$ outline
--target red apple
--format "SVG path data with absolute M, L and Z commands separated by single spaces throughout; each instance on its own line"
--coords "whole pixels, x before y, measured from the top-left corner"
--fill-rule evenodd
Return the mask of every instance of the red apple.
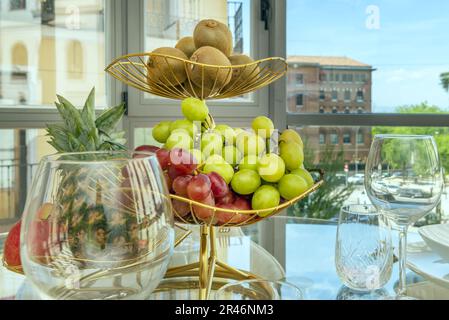
M 20 219 L 11 229 L 9 232 L 4 245 L 4 249 L 3 258 L 6 264 L 10 267 L 17 267 L 21 266 L 20 249 L 20 239 L 21 223 Z

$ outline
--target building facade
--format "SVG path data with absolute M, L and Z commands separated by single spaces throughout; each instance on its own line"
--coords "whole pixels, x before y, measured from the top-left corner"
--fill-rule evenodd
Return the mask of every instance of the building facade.
M 287 113 L 331 113 L 335 114 L 342 113 L 369 113 L 372 109 L 372 77 L 373 67 L 369 65 L 347 57 L 301 56 L 290 56 L 288 60 L 289 70 L 287 78 L 288 102 Z M 334 128 L 326 127 L 317 127 L 297 128 L 300 133 L 306 140 L 309 148 L 314 151 L 314 162 L 329 161 L 329 159 L 322 159 L 322 155 L 325 149 L 331 145 L 337 150 L 344 150 L 344 160 L 350 169 L 357 171 L 365 163 L 372 140 L 370 127 L 359 127 L 355 126 Z

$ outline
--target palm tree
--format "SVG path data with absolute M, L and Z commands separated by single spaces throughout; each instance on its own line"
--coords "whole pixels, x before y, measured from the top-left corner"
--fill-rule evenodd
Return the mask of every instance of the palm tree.
M 440 75 L 441 83 L 441 84 L 445 90 L 449 92 L 449 72 L 445 72 Z

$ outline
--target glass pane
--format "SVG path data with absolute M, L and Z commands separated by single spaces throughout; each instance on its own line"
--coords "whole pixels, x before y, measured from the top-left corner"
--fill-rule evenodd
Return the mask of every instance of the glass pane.
M 434 135 L 438 148 L 447 179 L 449 170 L 449 128 L 425 127 L 414 128 L 408 127 L 328 127 L 308 126 L 308 127 L 294 127 L 303 138 L 304 146 L 305 167 L 309 169 L 324 169 L 326 182 L 316 193 L 289 209 L 289 215 L 336 220 L 341 206 L 351 203 L 364 204 L 370 202 L 364 188 L 364 171 L 372 140 L 375 134 L 403 134 Z M 445 187 L 441 202 L 434 211 L 416 225 L 449 222 L 449 200 Z M 391 178 L 391 185 L 397 188 L 398 194 L 406 189 L 401 187 L 401 176 Z M 390 152 L 394 153 L 394 148 Z
M 47 142 L 46 129 L 0 129 L 0 229 L 0 233 L 8 231 L 10 226 L 20 218 L 33 175 L 35 173 L 38 163 L 43 156 L 56 152 Z
M 106 105 L 105 84 L 105 74 L 103 70 L 105 66 L 104 0 L 81 1 L 71 2 L 60 0 L 30 1 L 5 1 L 0 1 L 0 107 L 52 106 L 57 94 L 63 96 L 76 105 L 82 105 L 91 87 L 96 86 L 96 107 L 102 107 Z
M 357 0 L 339 1 L 287 0 L 287 52 L 289 64 L 288 83 L 288 113 L 433 113 L 449 111 L 449 45 L 446 32 L 449 28 L 449 2 L 434 0 L 425 1 L 411 0 L 405 4 L 399 1 L 379 1 Z M 304 94 L 304 107 L 296 108 L 295 97 L 299 94 Z M 297 73 L 303 75 L 304 82 L 302 86 L 296 86 Z M 418 105 L 427 102 L 428 108 L 411 108 L 406 106 Z
M 252 56 L 251 46 L 250 13 L 251 0 L 232 1 L 222 0 L 208 1 L 210 0 L 190 0 L 186 1 L 176 0 L 145 0 L 145 22 L 144 22 L 145 34 L 144 45 L 145 51 L 152 51 L 160 47 L 174 47 L 180 38 L 193 35 L 194 29 L 197 23 L 203 19 L 215 19 L 229 26 L 233 36 L 233 51 L 236 55 L 240 53 Z M 158 98 L 150 94 L 145 93 L 145 97 L 150 98 Z M 251 95 L 245 95 L 244 100 L 249 100 Z M 242 100 L 242 96 L 237 99 Z

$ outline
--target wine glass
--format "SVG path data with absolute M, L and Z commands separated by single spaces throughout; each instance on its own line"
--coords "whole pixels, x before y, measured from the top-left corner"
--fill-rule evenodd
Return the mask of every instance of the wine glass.
M 144 299 L 150 296 L 165 274 L 174 247 L 174 232 L 171 202 L 161 169 L 155 155 L 151 153 L 118 151 L 57 154 L 45 157 L 40 163 L 27 199 L 21 230 L 21 255 L 24 272 L 44 299 Z
M 303 296 L 302 291 L 296 286 L 290 283 L 283 281 L 274 281 L 259 279 L 252 279 L 250 280 L 245 280 L 237 282 L 232 282 L 221 287 L 215 294 L 215 300 L 302 300 Z
M 389 222 L 384 215 L 379 214 L 375 207 L 371 205 L 360 205 L 354 204 L 342 207 L 340 212 L 337 231 L 335 254 L 335 262 L 337 273 L 341 281 L 350 289 L 361 292 L 373 292 L 383 287 L 389 280 L 391 276 L 393 261 L 393 251 L 391 241 L 391 235 Z
M 365 187 L 367 194 L 374 206 L 390 220 L 393 227 L 399 231 L 399 278 L 398 297 L 405 297 L 406 291 L 406 265 L 407 233 L 408 227 L 432 211 L 440 201 L 443 185 L 443 174 L 436 144 L 432 136 L 404 135 L 376 135 L 372 144 L 365 169 Z

